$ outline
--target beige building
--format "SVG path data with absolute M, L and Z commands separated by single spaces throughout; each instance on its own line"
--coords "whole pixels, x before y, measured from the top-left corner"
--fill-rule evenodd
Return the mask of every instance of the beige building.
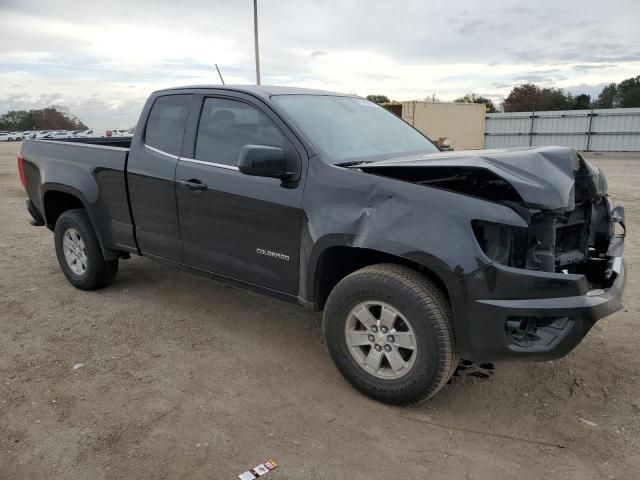
M 402 111 L 401 115 L 403 119 L 428 136 L 432 141 L 436 142 L 440 139 L 450 139 L 450 145 L 452 149 L 459 150 L 480 149 L 484 148 L 485 115 L 485 105 L 470 103 L 437 103 L 417 101 L 405 101 L 400 103 Z

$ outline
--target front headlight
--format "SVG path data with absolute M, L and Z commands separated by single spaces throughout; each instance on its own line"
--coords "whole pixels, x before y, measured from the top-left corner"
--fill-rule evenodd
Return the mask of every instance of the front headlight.
M 502 224 L 477 220 L 471 222 L 477 242 L 487 257 L 493 261 L 501 264 L 518 268 L 524 268 L 526 264 L 527 244 L 528 230 L 525 228 Z

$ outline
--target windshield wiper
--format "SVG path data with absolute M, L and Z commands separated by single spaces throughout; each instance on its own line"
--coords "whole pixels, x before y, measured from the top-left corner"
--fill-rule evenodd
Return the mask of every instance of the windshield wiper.
M 349 167 L 362 165 L 370 163 L 372 163 L 372 161 L 368 161 L 358 160 L 359 161 L 354 161 L 341 163 L 335 164 L 338 166 L 345 167 Z

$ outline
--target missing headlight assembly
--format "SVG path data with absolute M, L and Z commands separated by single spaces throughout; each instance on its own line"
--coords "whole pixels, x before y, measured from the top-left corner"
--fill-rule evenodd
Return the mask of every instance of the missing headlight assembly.
M 519 227 L 478 220 L 473 220 L 472 225 L 473 231 L 477 241 L 486 256 L 493 261 L 508 266 L 519 268 L 525 268 L 526 262 L 528 229 Z

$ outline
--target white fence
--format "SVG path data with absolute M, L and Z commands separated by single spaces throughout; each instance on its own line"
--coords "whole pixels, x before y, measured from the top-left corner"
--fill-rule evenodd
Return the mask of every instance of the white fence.
M 486 149 L 552 145 L 566 146 L 585 151 L 640 151 L 640 108 L 620 108 L 618 109 L 603 109 L 501 113 L 487 114 L 485 118 L 485 140 L 484 145 Z

